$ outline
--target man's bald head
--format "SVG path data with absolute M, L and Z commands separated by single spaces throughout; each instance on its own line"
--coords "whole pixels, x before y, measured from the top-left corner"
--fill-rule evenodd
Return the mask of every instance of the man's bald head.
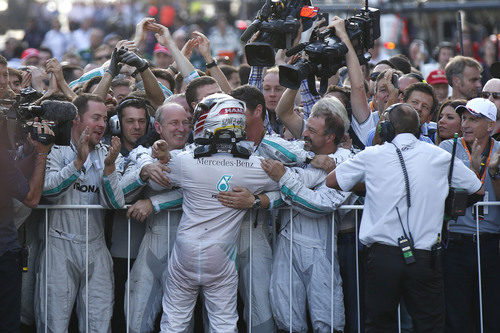
M 500 116 L 500 79 L 496 78 L 495 78 L 488 80 L 484 86 L 482 92 L 482 97 L 489 99 L 492 102 L 496 105 L 497 109 L 497 120 Z

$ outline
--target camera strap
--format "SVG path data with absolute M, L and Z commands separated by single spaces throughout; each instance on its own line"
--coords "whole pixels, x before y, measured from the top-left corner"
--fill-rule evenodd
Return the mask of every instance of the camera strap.
M 490 138 L 490 142 L 487 150 L 483 151 L 481 155 L 481 163 L 479 172 L 475 172 L 477 176 L 480 180 L 483 185 L 484 185 L 485 177 L 487 169 L 488 164 L 489 165 L 492 153 L 493 143 L 493 139 Z M 472 159 L 471 154 L 466 142 L 465 141 L 463 137 L 462 139 L 462 143 L 467 154 L 471 165 L 472 167 Z M 486 160 L 486 164 L 485 161 L 486 155 L 488 156 Z

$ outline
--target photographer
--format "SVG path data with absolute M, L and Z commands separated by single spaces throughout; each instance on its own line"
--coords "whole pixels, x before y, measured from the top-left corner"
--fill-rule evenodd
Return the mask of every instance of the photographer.
M 21 279 L 22 265 L 21 248 L 18 242 L 18 233 L 14 224 L 13 199 L 17 199 L 27 206 L 33 208 L 38 205 L 42 192 L 46 161 L 51 145 L 45 145 L 32 139 L 30 134 L 27 141 L 33 149 L 32 155 L 25 160 L 24 164 L 29 165 L 30 171 L 23 173 L 23 167 L 10 156 L 6 124 L 7 120 L 3 117 L 0 121 L 0 188 L 4 189 L 0 193 L 0 332 L 18 332 L 20 323 L 21 289 Z M 52 131 L 45 125 L 36 122 L 34 126 L 40 134 L 44 132 L 53 135 Z

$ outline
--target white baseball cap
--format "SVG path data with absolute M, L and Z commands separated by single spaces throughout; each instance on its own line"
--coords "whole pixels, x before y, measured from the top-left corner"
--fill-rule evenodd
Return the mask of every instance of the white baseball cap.
M 457 107 L 455 110 L 460 115 L 463 111 L 467 111 L 476 117 L 480 116 L 485 117 L 492 121 L 496 121 L 497 117 L 497 109 L 495 104 L 488 99 L 480 98 L 476 98 L 469 100 L 465 106 L 462 105 Z

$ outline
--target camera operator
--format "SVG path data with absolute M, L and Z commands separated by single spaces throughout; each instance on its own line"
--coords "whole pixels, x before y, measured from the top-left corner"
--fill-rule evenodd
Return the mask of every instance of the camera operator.
M 21 248 L 18 242 L 18 233 L 14 223 L 13 199 L 16 199 L 32 209 L 37 206 L 41 196 L 44 182 L 46 159 L 52 145 L 45 145 L 28 137 L 28 142 L 33 148 L 33 154 L 22 162 L 28 165 L 29 171 L 22 172 L 23 166 L 12 158 L 9 151 L 9 141 L 7 135 L 6 119 L 2 117 L 0 121 L 0 187 L 3 191 L 0 191 L 0 332 L 19 332 L 21 299 L 21 279 L 22 265 Z M 52 131 L 45 125 L 33 123 L 39 134 L 43 132 L 53 135 Z
M 419 115 L 410 104 L 397 104 L 387 110 L 389 120 L 380 125 L 383 139 L 387 142 L 380 146 L 369 147 L 337 167 L 327 178 L 327 186 L 346 191 L 353 189 L 359 183 L 364 182 L 366 187 L 365 204 L 359 234 L 360 241 L 367 247 L 365 267 L 366 332 L 392 332 L 397 330 L 397 305 L 402 297 L 405 301 L 408 311 L 413 319 L 415 332 L 442 332 L 444 328 L 444 300 L 443 275 L 440 259 L 440 237 L 445 200 L 448 193 L 447 177 L 451 155 L 435 146 L 419 141 L 416 137 L 419 127 Z M 484 194 L 480 181 L 462 162 L 456 161 L 451 186 L 458 186 L 470 193 Z

